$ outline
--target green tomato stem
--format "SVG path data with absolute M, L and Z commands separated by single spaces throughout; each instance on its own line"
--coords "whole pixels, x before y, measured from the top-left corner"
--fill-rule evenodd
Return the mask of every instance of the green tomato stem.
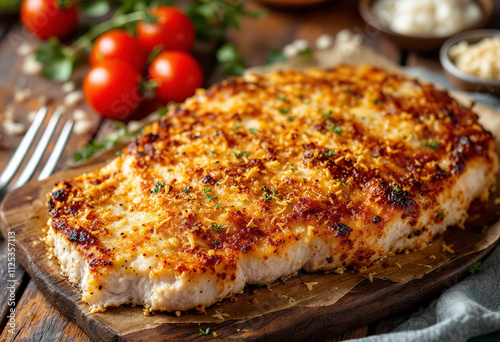
M 144 11 L 139 11 L 127 14 L 114 17 L 109 20 L 96 25 L 85 34 L 83 35 L 73 43 L 73 47 L 76 55 L 78 54 L 91 44 L 98 37 L 102 34 L 112 29 L 124 26 L 125 25 L 143 20 L 145 19 L 146 15 Z

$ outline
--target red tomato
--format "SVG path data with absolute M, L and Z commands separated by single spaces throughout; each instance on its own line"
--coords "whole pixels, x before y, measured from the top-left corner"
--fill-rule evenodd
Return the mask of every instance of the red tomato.
M 121 29 L 114 29 L 103 34 L 96 40 L 90 53 L 89 59 L 92 66 L 96 65 L 103 61 L 112 60 L 120 60 L 130 65 L 135 69 L 141 72 L 145 65 L 147 60 L 147 53 L 141 45 L 127 32 Z
M 83 90 L 87 103 L 103 116 L 112 119 L 123 119 L 134 111 L 140 104 L 142 97 L 139 87 L 141 76 L 133 67 L 122 61 L 114 60 L 112 61 L 105 61 L 93 67 L 86 76 L 83 83 Z
M 156 23 L 151 23 L 139 22 L 137 26 L 137 37 L 139 41 L 148 51 L 152 51 L 155 46 L 160 45 L 165 50 L 175 50 L 190 51 L 194 45 L 195 37 L 195 29 L 189 17 L 183 12 L 175 7 L 165 6 L 159 6 L 151 11 L 152 16 L 156 17 Z
M 159 54 L 152 62 L 148 70 L 148 74 L 149 78 L 157 83 L 155 91 L 156 97 L 160 100 L 166 103 L 170 101 L 181 102 L 194 94 L 196 88 L 200 87 L 203 83 L 204 78 L 202 69 L 196 60 L 192 56 L 185 52 L 181 51 L 166 51 Z
M 78 19 L 77 7 L 72 1 L 70 6 L 60 6 L 61 0 L 23 0 L 20 10 L 20 17 L 24 27 L 40 38 L 45 40 L 53 36 L 58 38 L 62 38 L 66 37 L 73 32 L 77 25 Z M 64 1 L 63 4 L 69 3 Z

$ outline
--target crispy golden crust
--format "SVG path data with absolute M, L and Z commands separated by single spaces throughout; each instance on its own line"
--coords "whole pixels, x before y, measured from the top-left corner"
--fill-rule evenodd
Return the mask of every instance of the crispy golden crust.
M 226 81 L 199 92 L 184 104 L 172 108 L 160 122 L 150 126 L 106 168 L 58 184 L 48 198 L 51 226 L 76 246 L 88 262 L 93 272 L 102 274 L 111 268 L 127 267 L 127 259 L 141 254 L 157 258 L 149 264 L 149 277 L 168 272 L 176 275 L 215 271 L 221 280 L 235 276 L 236 261 L 243 255 L 251 253 L 265 257 L 280 253 L 281 247 L 305 237 L 319 237 L 335 246 L 343 266 L 357 268 L 369 264 L 380 251 L 365 247 L 358 242 L 371 237 L 384 238 L 385 225 L 397 218 L 415 228 L 409 238 L 416 238 L 428 228 L 417 223 L 422 210 L 434 209 L 430 222 L 440 223 L 444 216 L 437 200 L 442 190 L 454 186 L 457 177 L 475 160 L 497 167 L 491 153 L 494 138 L 479 125 L 477 115 L 469 108 L 461 106 L 444 91 L 370 66 L 344 66 L 328 71 L 312 70 L 307 72 L 283 71 L 264 77 L 251 75 Z

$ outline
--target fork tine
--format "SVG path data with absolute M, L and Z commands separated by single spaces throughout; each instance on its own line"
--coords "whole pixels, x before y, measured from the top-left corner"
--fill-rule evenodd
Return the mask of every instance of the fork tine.
M 62 113 L 62 109 L 58 108 L 54 113 L 49 122 L 36 148 L 24 169 L 11 189 L 15 189 L 23 185 L 29 181 L 36 169 L 44 153 L 45 152 L 58 123 Z
M 59 159 L 62 154 L 71 134 L 74 122 L 71 118 L 65 124 L 58 139 L 50 156 L 46 164 L 39 175 L 37 180 L 43 180 L 51 175 Z
M 0 191 L 7 187 L 8 184 L 12 179 L 19 168 L 31 145 L 42 124 L 47 113 L 47 107 L 43 106 L 38 111 L 33 122 L 30 126 L 24 137 L 15 152 L 5 169 L 0 176 Z

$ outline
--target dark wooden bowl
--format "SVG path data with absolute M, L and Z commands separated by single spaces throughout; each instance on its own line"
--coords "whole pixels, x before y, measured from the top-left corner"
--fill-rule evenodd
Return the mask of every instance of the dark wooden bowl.
M 477 43 L 484 38 L 495 36 L 500 36 L 500 30 L 487 29 L 464 32 L 456 35 L 449 39 L 442 45 L 439 56 L 446 75 L 449 80 L 457 89 L 472 92 L 482 92 L 500 95 L 500 80 L 489 80 L 477 77 L 461 70 L 455 66 L 449 56 L 449 49 L 460 42 L 465 41 L 471 44 Z
M 372 5 L 376 0 L 359 0 L 358 7 L 360 13 L 364 21 L 375 30 L 379 32 L 394 42 L 402 48 L 409 51 L 426 52 L 434 52 L 438 50 L 444 42 L 453 35 L 443 36 L 413 36 L 400 34 L 393 31 L 384 24 L 379 19 L 372 11 Z M 481 9 L 483 14 L 480 20 L 475 24 L 457 32 L 461 32 L 484 27 L 491 16 L 493 9 L 493 4 L 492 0 L 475 0 Z

